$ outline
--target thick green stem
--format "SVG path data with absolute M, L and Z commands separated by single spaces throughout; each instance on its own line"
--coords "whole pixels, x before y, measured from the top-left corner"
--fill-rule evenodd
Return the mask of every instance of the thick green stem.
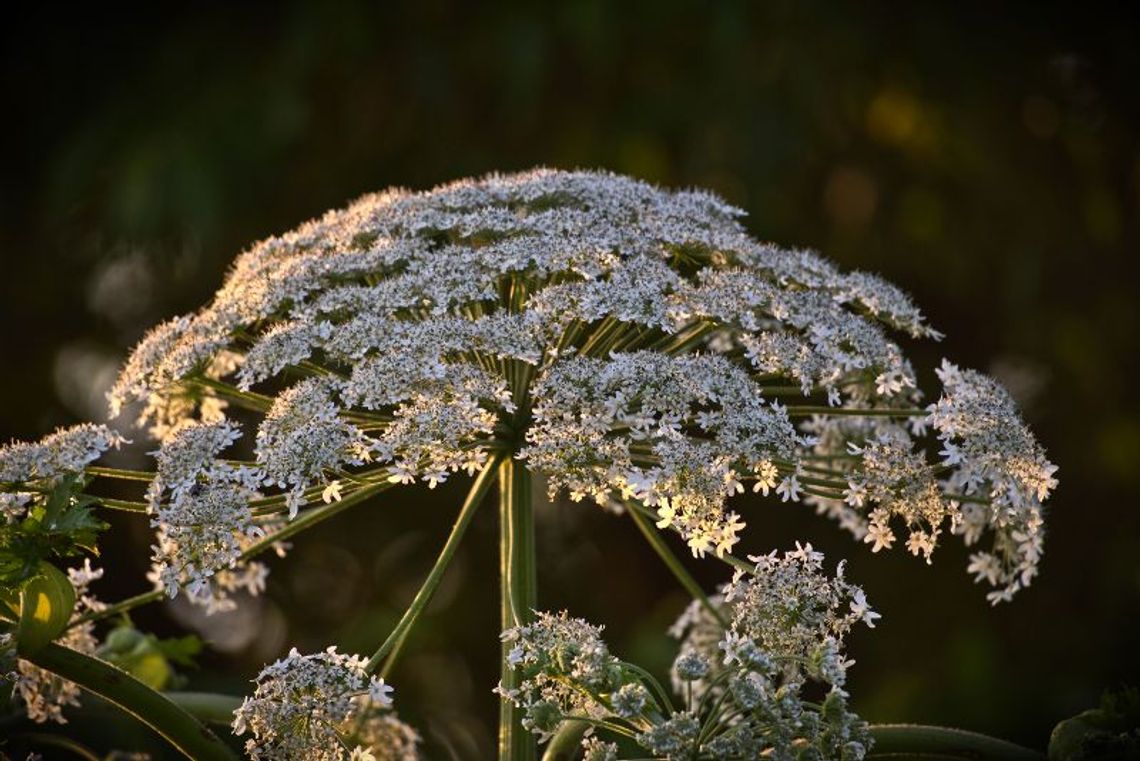
M 498 457 L 490 460 L 477 477 L 457 517 L 454 525 L 436 561 L 412 602 L 388 637 L 372 656 L 365 667 L 369 673 L 375 673 L 385 656 L 400 643 L 429 603 L 455 553 L 476 510 L 493 483 L 498 461 Z
M 1046 758 L 1043 753 L 1026 748 L 1007 741 L 974 732 L 943 727 L 906 724 L 882 724 L 869 727 L 874 740 L 871 757 L 891 755 L 907 755 L 919 757 L 943 757 L 967 759 L 999 759 L 1011 761 L 1042 761 Z
M 558 731 L 546 746 L 542 761 L 572 761 L 579 756 L 580 744 L 586 732 L 591 727 L 588 722 L 572 720 L 563 721 Z
M 728 624 L 720 610 L 712 604 L 705 592 L 667 545 L 662 537 L 644 515 L 636 509 L 629 508 L 628 512 L 648 542 L 660 557 L 679 582 L 693 598 L 699 600 L 708 611 L 720 624 L 724 628 L 728 629 Z
M 536 602 L 536 572 L 531 475 L 524 465 L 508 457 L 499 467 L 500 509 L 501 625 L 503 630 L 532 621 Z M 535 757 L 535 740 L 521 725 L 523 711 L 504 698 L 501 702 L 499 736 L 499 761 L 532 761 Z M 501 657 L 501 686 L 505 691 L 517 687 L 517 677 L 508 660 L 511 645 L 503 643 Z
M 32 654 L 21 654 L 22 658 L 45 670 L 64 678 L 116 705 L 156 731 L 187 757 L 199 761 L 222 760 L 233 761 L 237 755 L 204 725 L 165 696 L 153 690 L 127 673 L 101 660 L 54 643 L 50 643 Z

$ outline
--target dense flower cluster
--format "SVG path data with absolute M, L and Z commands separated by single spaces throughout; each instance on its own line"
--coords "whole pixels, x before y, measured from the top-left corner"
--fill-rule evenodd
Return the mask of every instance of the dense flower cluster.
M 346 732 L 345 741 L 347 746 L 352 747 L 358 761 L 419 761 L 420 734 L 412 727 L 398 718 L 389 707 L 370 700 L 361 710 L 358 716 L 353 717 L 345 726 Z
M 27 482 L 39 480 L 49 480 L 63 475 L 81 473 L 84 467 L 97 459 L 110 448 L 118 448 L 124 441 L 122 436 L 105 426 L 92 424 L 81 424 L 67 428 L 62 428 L 37 442 L 16 442 L 0 448 L 0 483 Z
M 754 570 L 736 575 L 720 596 L 708 601 L 717 609 L 715 614 L 701 601 L 695 601 L 672 630 L 683 642 L 672 669 L 675 689 L 685 699 L 678 709 L 644 672 L 611 656 L 600 636 L 600 628 L 566 615 L 540 614 L 534 623 L 509 629 L 502 636 L 513 646 L 509 657 L 519 676 L 517 687 L 498 691 L 525 711 L 524 726 L 545 739 L 566 720 L 587 719 L 598 734 L 587 737 L 582 746 L 587 758 L 617 760 L 617 747 L 599 737 L 611 732 L 631 737 L 652 756 L 667 759 L 862 758 L 871 746 L 866 724 L 849 711 L 843 686 L 849 665 L 841 647 L 844 635 L 859 621 L 871 626 L 878 615 L 871 610 L 861 589 L 843 580 L 841 567 L 833 579 L 822 572 L 822 555 L 807 545 L 798 545 L 795 551 L 754 558 Z M 826 689 L 821 705 L 803 696 L 806 687 L 814 682 Z
M 872 627 L 878 615 L 868 607 L 862 589 L 844 580 L 844 570 L 842 560 L 833 579 L 822 574 L 823 556 L 808 544 L 797 543 L 796 549 L 779 554 L 774 549 L 769 555 L 749 557 L 756 564 L 750 573 L 739 569 L 723 591 L 724 601 L 732 611 L 731 628 L 722 648 L 728 661 L 738 657 L 733 647 L 736 641 L 755 642 L 765 651 L 783 658 L 807 658 L 823 643 L 830 639 L 840 642 L 853 625 L 861 621 Z M 842 678 L 832 682 L 842 685 Z
M 678 673 L 675 662 L 672 675 L 675 690 L 687 684 L 698 696 L 723 680 L 724 672 L 737 663 L 742 665 L 758 660 L 779 663 L 783 676 L 800 681 L 806 675 L 827 675 L 829 684 L 843 686 L 845 669 L 852 663 L 841 658 L 842 641 L 853 626 L 861 622 L 872 628 L 880 615 L 870 608 L 863 590 L 844 579 L 844 562 L 839 563 L 834 578 L 823 574 L 823 555 L 807 544 L 797 543 L 795 550 L 750 557 L 754 565 L 748 572 L 739 569 L 718 594 L 708 599 L 720 616 L 714 615 L 702 601 L 693 601 L 669 631 L 682 642 L 681 650 L 709 663 L 708 672 L 697 676 Z
M 38 723 L 51 721 L 62 724 L 68 723 L 63 713 L 65 706 L 79 706 L 80 687 L 72 682 L 46 670 L 24 659 L 17 659 L 15 670 L 6 676 L 13 681 L 13 695 L 24 707 L 29 719 Z M 93 569 L 86 559 L 82 567 L 68 569 L 68 578 L 75 590 L 76 604 L 71 617 L 72 624 L 57 641 L 63 646 L 88 654 L 93 654 L 100 645 L 94 633 L 94 623 L 90 621 L 75 623 L 81 617 L 103 610 L 106 605 L 89 592 L 89 585 L 103 576 L 103 569 Z
M 604 717 L 609 711 L 598 696 L 616 692 L 622 684 L 621 663 L 611 654 L 601 638 L 601 627 L 595 627 L 580 619 L 571 618 L 564 612 L 558 615 L 540 612 L 534 622 L 503 631 L 502 639 L 512 646 L 507 660 L 525 676 L 517 688 L 498 687 L 499 694 L 525 709 L 524 727 L 546 738 L 566 716 Z
M 223 419 L 215 423 L 192 423 L 179 427 L 156 453 L 157 472 L 148 492 L 153 527 L 157 529 L 153 555 L 154 566 L 149 578 L 173 598 L 183 586 L 190 600 L 212 612 L 233 608 L 229 593 L 242 588 L 255 595 L 264 589 L 266 571 L 263 564 L 242 560 L 242 552 L 272 529 L 272 522 L 256 519 L 249 505 L 264 477 L 259 469 L 233 465 L 217 456 L 241 436 L 237 425 Z
M 1056 466 L 1047 460 L 1044 451 L 1019 417 L 1013 400 L 998 383 L 974 371 L 962 370 L 945 360 L 937 371 L 945 389 L 943 397 L 930 407 L 930 422 L 943 444 L 943 463 L 954 468 L 948 480 L 949 488 L 963 495 L 961 517 L 953 528 L 970 545 L 974 544 L 988 525 L 995 528 L 993 551 L 972 554 L 970 570 L 996 588 L 988 597 L 994 602 L 1006 600 L 1033 580 L 1042 551 L 1043 521 L 1041 503 L 1057 485 Z
M 415 733 L 401 725 L 386 722 L 382 710 L 391 706 L 391 688 L 382 679 L 370 676 L 364 668 L 365 659 L 336 652 L 335 646 L 323 652 L 303 655 L 293 648 L 285 658 L 265 667 L 255 679 L 256 689 L 235 713 L 234 733 L 240 736 L 248 732 L 253 736 L 246 741 L 245 752 L 253 759 L 305 758 L 311 761 L 339 761 L 414 757 L 416 742 Z M 401 756 L 376 755 L 370 745 L 390 737 L 402 743 Z
M 76 476 L 82 474 L 85 467 L 96 460 L 109 449 L 118 447 L 126 441 L 120 434 L 103 425 L 83 424 L 61 429 L 37 442 L 16 442 L 0 447 L 0 514 L 8 524 L 14 522 L 24 516 L 29 505 L 56 480 L 64 476 Z
M 675 525 L 688 540 L 695 555 L 714 549 L 719 554 L 731 549 L 743 524 L 735 514 L 722 511 L 723 499 L 742 490 L 740 479 L 748 477 L 734 469 L 742 462 L 754 462 L 753 472 L 771 464 L 771 457 L 791 458 L 799 439 L 781 406 L 764 404 L 747 372 L 721 356 L 705 355 L 676 357 L 646 351 L 613 356 L 608 361 L 579 357 L 554 365 L 535 384 L 535 425 L 527 434 L 532 444 L 521 453 L 533 467 L 551 474 L 551 489 L 568 488 L 572 497 L 590 496 L 603 503 L 616 484 L 623 497 L 631 496 L 658 510 L 660 528 Z M 609 466 L 604 472 L 596 466 L 600 455 Z
M 929 558 L 941 534 L 958 532 L 971 544 L 992 529 L 995 551 L 974 555 L 970 570 L 994 584 L 1001 599 L 1030 581 L 1041 550 L 1040 504 L 1054 484 L 1048 462 L 999 387 L 975 374 L 943 367 L 944 397 L 925 409 L 912 368 L 889 333 L 938 338 L 906 294 L 871 274 L 843 272 L 813 253 L 757 243 L 741 227 L 740 211 L 701 191 L 668 192 L 628 178 L 603 173 L 540 171 L 454 183 L 425 193 L 392 191 L 370 196 L 246 251 L 209 307 L 156 327 L 133 352 L 110 396 L 113 411 L 135 402 L 167 440 L 187 425 L 216 424 L 238 407 L 264 415 L 254 437 L 259 487 L 281 490 L 291 516 L 344 473 L 374 474 L 396 482 L 438 484 L 458 470 L 474 471 L 497 449 L 509 449 L 547 477 L 552 488 L 614 508 L 630 498 L 656 510 L 660 527 L 680 531 L 696 555 L 731 552 L 745 521 L 725 501 L 746 488 L 816 505 L 877 549 L 892 546 L 902 526 L 910 552 Z M 931 427 L 943 441 L 943 461 L 927 462 L 920 437 Z

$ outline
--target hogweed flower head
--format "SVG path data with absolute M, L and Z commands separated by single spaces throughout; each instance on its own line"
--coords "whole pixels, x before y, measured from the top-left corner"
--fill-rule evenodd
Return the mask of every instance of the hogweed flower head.
M 391 687 L 365 670 L 366 659 L 336 652 L 335 646 L 323 652 L 303 655 L 293 648 L 287 656 L 265 667 L 255 679 L 256 689 L 235 713 L 233 728 L 236 735 L 253 734 L 244 747 L 251 759 L 305 758 L 314 761 L 339 761 L 370 758 L 372 740 L 390 736 L 399 739 L 414 750 L 415 742 L 402 730 L 391 736 L 392 727 L 376 720 L 383 717 L 376 713 L 391 705 Z
M 618 705 L 631 706 L 620 710 L 631 713 L 638 698 L 630 694 L 621 695 L 622 675 L 619 660 L 611 655 L 601 636 L 602 629 L 579 619 L 569 617 L 566 612 L 556 615 L 541 611 L 534 622 L 504 630 L 502 640 L 512 646 L 508 658 L 509 663 L 525 676 L 515 689 L 499 688 L 500 694 L 525 710 L 524 727 L 546 738 L 566 716 L 602 717 L 610 712 L 610 708 L 596 696 L 613 693 Z
M 726 662 L 749 657 L 737 651 L 736 646 L 755 647 L 779 659 L 810 659 L 815 652 L 832 648 L 829 643 L 839 643 L 855 624 L 861 622 L 873 626 L 878 614 L 871 610 L 861 589 L 845 580 L 842 561 L 834 577 L 823 574 L 823 555 L 807 544 L 797 543 L 796 550 L 749 558 L 756 564 L 751 572 L 738 571 L 723 591 L 723 600 L 731 611 L 730 628 L 721 644 Z M 828 679 L 829 683 L 842 685 L 842 679 Z
M 811 679 L 838 689 L 844 686 L 847 668 L 854 663 L 843 654 L 843 641 L 852 628 L 860 623 L 872 628 L 881 616 L 871 608 L 862 589 L 844 578 L 844 565 L 841 560 L 833 577 L 824 572 L 823 555 L 807 544 L 797 543 L 795 550 L 750 557 L 754 565 L 749 571 L 738 570 L 718 594 L 708 599 L 720 615 L 716 617 L 702 601 L 693 601 L 670 629 L 670 634 L 681 642 L 681 653 L 671 669 L 675 691 L 690 690 L 700 698 L 707 692 L 734 691 L 738 700 L 757 689 L 757 674 L 789 689 Z M 684 658 L 703 660 L 710 667 L 701 675 L 685 670 Z M 745 677 L 731 675 L 737 670 L 745 670 Z
M 456 472 L 477 470 L 494 450 L 507 450 L 547 477 L 550 489 L 615 508 L 630 498 L 656 510 L 659 526 L 680 531 L 695 555 L 731 552 L 745 523 L 725 502 L 748 487 L 817 506 L 877 549 L 895 545 L 897 530 L 907 532 L 907 549 L 928 559 L 942 534 L 959 533 L 970 545 L 992 532 L 993 550 L 975 554 L 970 569 L 1004 599 L 1031 580 L 1041 551 L 1040 505 L 1055 483 L 1049 463 L 1000 388 L 978 375 L 943 366 L 944 396 L 925 409 L 911 366 L 890 335 L 938 338 L 908 296 L 872 274 L 844 273 L 816 254 L 756 242 L 739 223 L 743 213 L 704 191 L 671 192 L 610 173 L 539 171 L 457 182 L 424 193 L 388 190 L 257 244 L 243 254 L 209 307 L 158 326 L 136 348 L 109 397 L 115 412 L 134 402 L 160 437 L 176 442 L 178 430 L 250 411 L 262 416 L 242 484 L 221 473 L 228 499 L 255 482 L 294 514 L 347 474 L 357 486 L 378 481 L 440 483 Z M 928 426 L 942 439 L 943 460 L 927 459 L 921 436 Z M 178 583 L 194 583 L 196 576 L 177 572 Z M 212 470 L 198 481 L 218 481 Z
M 843 579 L 841 568 L 833 578 L 823 573 L 822 556 L 806 544 L 793 551 L 754 558 L 755 568 L 737 575 L 712 602 L 728 622 L 727 628 L 698 601 L 683 614 L 673 632 L 684 641 L 673 666 L 674 687 L 685 703 L 678 709 L 644 671 L 613 656 L 601 638 L 601 628 L 567 615 L 540 613 L 534 623 L 507 629 L 502 638 L 513 646 L 509 656 L 518 676 L 516 688 L 498 691 L 525 711 L 524 726 L 545 739 L 565 721 L 585 721 L 602 736 L 608 732 L 629 737 L 652 756 L 677 761 L 700 758 L 736 759 L 775 758 L 863 758 L 871 744 L 866 723 L 849 710 L 843 686 L 849 665 L 841 648 L 844 635 L 859 621 L 872 626 L 876 617 L 861 590 Z M 616 759 L 616 747 L 600 739 L 590 739 L 583 746 L 595 758 Z

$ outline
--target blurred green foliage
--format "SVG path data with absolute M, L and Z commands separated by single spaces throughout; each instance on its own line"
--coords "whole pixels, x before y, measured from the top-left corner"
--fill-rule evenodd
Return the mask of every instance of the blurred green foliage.
M 1140 220 L 1140 54 L 1135 26 L 1112 10 L 1086 4 L 719 2 L 483 4 L 425 0 L 396 7 L 362 2 L 144 6 L 130 12 L 45 6 L 33 17 L 4 24 L 3 69 L 6 109 L 0 213 L 0 396 L 0 436 L 34 437 L 58 424 L 101 413 L 101 393 L 126 350 L 149 324 L 207 301 L 241 247 L 369 191 L 396 184 L 419 188 L 467 175 L 547 165 L 607 168 L 667 184 L 709 186 L 749 212 L 749 227 L 760 238 L 820 249 L 846 267 L 876 271 L 911 291 L 947 340 L 909 349 L 925 368 L 943 355 L 996 374 L 1010 385 L 1060 470 L 1042 576 L 1011 605 L 991 610 L 963 572 L 965 552 L 948 544 L 931 568 L 899 552 L 874 556 L 804 510 L 745 500 L 748 552 L 807 538 L 849 566 L 885 619 L 852 642 L 855 707 L 869 719 L 957 724 L 1043 748 L 1053 723 L 1094 703 L 1103 688 L 1140 679 L 1135 622 L 1140 603 L 1139 404 L 1131 384 L 1138 376 Z M 190 687 L 241 690 L 256 667 L 289 645 L 370 651 L 391 627 L 429 566 L 463 493 L 450 485 L 434 492 L 399 491 L 298 541 L 290 563 L 276 563 L 268 599 L 204 632 L 223 652 L 205 658 Z M 494 525 L 488 510 L 477 523 L 394 678 L 401 712 L 459 758 L 479 758 L 490 748 L 496 649 Z M 541 603 L 605 623 L 616 652 L 665 667 L 672 653 L 661 632 L 685 602 L 630 523 L 584 505 L 559 504 L 540 514 Z M 107 599 L 143 589 L 149 537 L 143 523 L 116 520 L 103 552 L 117 572 L 95 587 Z M 143 610 L 137 619 L 169 635 L 189 621 L 184 608 Z M 71 731 L 98 739 L 110 723 L 79 718 Z M 706 562 L 693 569 L 710 588 L 725 575 Z

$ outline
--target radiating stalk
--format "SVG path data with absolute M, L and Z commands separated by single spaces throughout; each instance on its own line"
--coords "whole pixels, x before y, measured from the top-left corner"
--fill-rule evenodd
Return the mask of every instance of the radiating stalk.
M 363 487 L 338 501 L 305 511 L 284 526 L 278 531 L 256 542 L 242 552 L 238 559 L 245 561 L 271 548 L 279 541 L 283 541 L 336 515 L 346 509 L 362 502 L 374 495 L 392 488 L 394 484 L 387 482 L 382 482 Z M 93 611 L 76 618 L 69 623 L 68 629 L 86 622 L 104 619 L 162 599 L 164 595 L 163 590 L 158 589 L 143 593 L 107 606 L 97 611 Z
M 505 629 L 532 621 L 536 602 L 536 570 L 534 532 L 530 473 L 523 464 L 508 457 L 499 466 L 500 512 L 501 627 Z M 499 761 L 532 761 L 535 757 L 535 740 L 521 725 L 523 711 L 504 698 L 500 703 Z M 501 656 L 501 684 L 505 691 L 517 686 L 516 676 L 508 660 L 511 645 L 503 642 Z
M 494 457 L 486 465 L 474 482 L 438 557 L 423 584 L 391 633 L 372 656 L 365 667 L 369 673 L 375 673 L 386 655 L 403 642 L 406 635 L 411 629 L 427 606 L 439 585 L 478 507 L 494 482 L 497 461 Z
M 728 629 L 728 624 L 720 610 L 712 604 L 708 597 L 701 587 L 671 550 L 649 520 L 639 510 L 630 508 L 628 512 L 647 541 L 674 575 L 677 580 L 694 599 L 699 600 L 706 609 L 720 624 L 724 628 Z

